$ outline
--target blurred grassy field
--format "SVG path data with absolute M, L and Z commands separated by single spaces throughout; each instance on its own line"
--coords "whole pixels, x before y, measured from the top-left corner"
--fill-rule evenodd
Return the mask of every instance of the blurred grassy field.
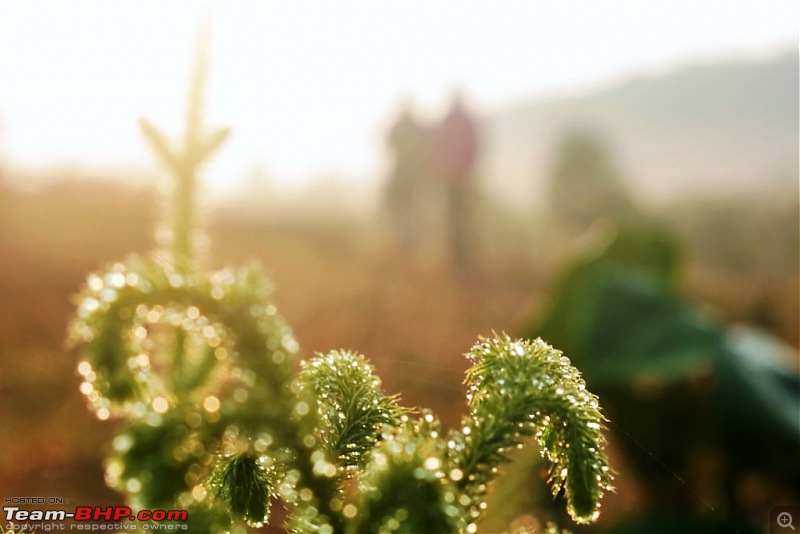
M 348 348 L 366 354 L 375 365 L 389 392 L 401 392 L 406 404 L 433 408 L 448 426 L 454 425 L 464 410 L 462 378 L 467 365 L 463 355 L 480 334 L 489 335 L 493 329 L 513 332 L 530 311 L 537 294 L 537 277 L 524 276 L 521 266 L 507 276 L 482 276 L 468 285 L 453 281 L 440 266 L 411 263 L 384 246 L 375 229 L 345 222 L 256 223 L 213 214 L 207 226 L 212 245 L 207 261 L 210 268 L 260 262 L 275 283 L 278 308 L 294 329 L 303 356 L 336 348 Z M 153 246 L 155 200 L 149 192 L 127 190 L 115 185 L 91 183 L 64 183 L 32 196 L 4 190 L 0 199 L 0 271 L 2 278 L 0 285 L 0 423 L 6 435 L 0 460 L 0 486 L 3 496 L 62 496 L 78 503 L 116 503 L 121 498 L 104 486 L 101 462 L 113 432 L 113 425 L 93 419 L 78 391 L 77 355 L 64 349 L 64 335 L 74 307 L 71 298 L 91 270 L 132 253 L 147 253 Z
M 292 326 L 304 357 L 320 351 L 345 347 L 363 353 L 374 363 L 388 393 L 401 393 L 405 405 L 431 407 L 449 428 L 465 411 L 462 380 L 467 363 L 463 356 L 479 336 L 504 331 L 514 334 L 542 308 L 548 285 L 573 246 L 559 247 L 559 236 L 544 229 L 522 229 L 495 217 L 485 231 L 498 237 L 489 240 L 479 273 L 468 281 L 454 280 L 436 257 L 407 259 L 390 247 L 382 228 L 346 220 L 255 221 L 236 216 L 236 209 L 209 215 L 207 229 L 212 244 L 208 256 L 209 269 L 259 261 L 275 283 L 278 308 Z M 0 496 L 57 496 L 76 504 L 97 505 L 121 503 L 122 498 L 104 485 L 102 463 L 114 429 L 113 423 L 101 423 L 89 413 L 78 391 L 77 355 L 64 349 L 63 339 L 73 307 L 71 300 L 88 273 L 104 263 L 151 250 L 156 204 L 152 193 L 106 183 L 70 182 L 51 187 L 36 194 L 23 194 L 0 187 L 0 426 L 4 431 L 0 468 Z M 796 347 L 798 336 L 798 289 L 797 254 L 781 244 L 763 245 L 755 261 L 747 247 L 760 240 L 759 236 L 744 236 L 734 247 L 718 244 L 716 249 L 701 241 L 718 239 L 722 229 L 704 238 L 682 217 L 690 260 L 685 284 L 688 299 L 705 302 L 722 321 L 742 320 L 760 322 Z M 606 499 L 602 524 L 637 504 L 635 481 L 618 477 L 619 493 Z M 796 240 L 797 220 L 792 203 L 782 216 L 792 230 L 777 239 L 768 221 L 760 226 L 775 239 Z M 516 495 L 532 495 L 533 488 Z

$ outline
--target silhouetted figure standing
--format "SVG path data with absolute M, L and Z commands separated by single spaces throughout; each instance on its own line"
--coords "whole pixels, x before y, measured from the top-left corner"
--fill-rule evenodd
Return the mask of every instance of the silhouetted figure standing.
M 394 154 L 394 164 L 391 176 L 386 189 L 386 206 L 402 247 L 406 252 L 418 244 L 420 231 L 418 219 L 420 187 L 430 174 L 430 131 L 414 117 L 410 103 L 406 102 L 401 110 L 399 117 L 389 131 L 387 138 L 388 145 Z
M 449 111 L 436 128 L 434 142 L 437 171 L 446 192 L 448 236 L 453 267 L 460 274 L 464 274 L 470 270 L 471 257 L 470 250 L 473 246 L 473 225 L 470 201 L 474 179 L 474 168 L 479 149 L 479 142 L 476 122 L 464 104 L 460 93 L 454 93 Z

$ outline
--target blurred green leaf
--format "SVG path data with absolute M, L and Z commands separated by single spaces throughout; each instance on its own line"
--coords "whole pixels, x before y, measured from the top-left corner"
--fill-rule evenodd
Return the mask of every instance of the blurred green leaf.
M 710 366 L 724 350 L 721 330 L 673 295 L 672 289 L 679 267 L 680 252 L 676 240 L 666 231 L 657 226 L 619 226 L 609 242 L 598 249 L 589 251 L 566 268 L 551 297 L 551 307 L 539 326 L 529 333 L 529 337 L 541 336 L 571 354 L 590 383 L 627 383 L 640 378 L 677 379 L 701 368 Z

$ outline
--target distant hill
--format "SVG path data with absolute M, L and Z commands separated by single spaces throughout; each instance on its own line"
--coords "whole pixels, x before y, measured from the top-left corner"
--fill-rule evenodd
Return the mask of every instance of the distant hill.
M 656 202 L 690 192 L 705 195 L 733 195 L 750 191 L 791 192 L 797 197 L 800 148 L 800 72 L 798 53 L 793 51 L 762 61 L 730 61 L 688 65 L 664 74 L 637 77 L 603 90 L 564 97 L 534 99 L 499 110 L 487 119 L 487 151 L 483 164 L 487 190 L 521 208 L 540 204 L 543 198 L 554 148 L 564 133 L 574 129 L 589 130 L 601 136 L 630 183 L 635 195 L 645 201 Z

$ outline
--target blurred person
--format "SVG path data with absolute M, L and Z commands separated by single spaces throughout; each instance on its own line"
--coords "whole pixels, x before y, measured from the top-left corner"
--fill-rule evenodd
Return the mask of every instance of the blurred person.
M 387 143 L 394 156 L 394 163 L 385 193 L 385 204 L 402 250 L 407 253 L 418 246 L 420 238 L 420 215 L 421 189 L 423 182 L 427 181 L 430 174 L 430 130 L 417 119 L 414 113 L 412 100 L 408 98 L 403 101 L 399 115 L 387 134 Z
M 446 217 L 451 260 L 455 271 L 460 274 L 466 274 L 471 268 L 471 256 L 470 249 L 475 246 L 473 232 L 473 219 L 469 203 L 474 181 L 474 169 L 479 151 L 478 127 L 476 120 L 465 104 L 462 92 L 456 89 L 453 93 L 449 110 L 434 131 L 434 147 L 437 176 L 446 192 Z

